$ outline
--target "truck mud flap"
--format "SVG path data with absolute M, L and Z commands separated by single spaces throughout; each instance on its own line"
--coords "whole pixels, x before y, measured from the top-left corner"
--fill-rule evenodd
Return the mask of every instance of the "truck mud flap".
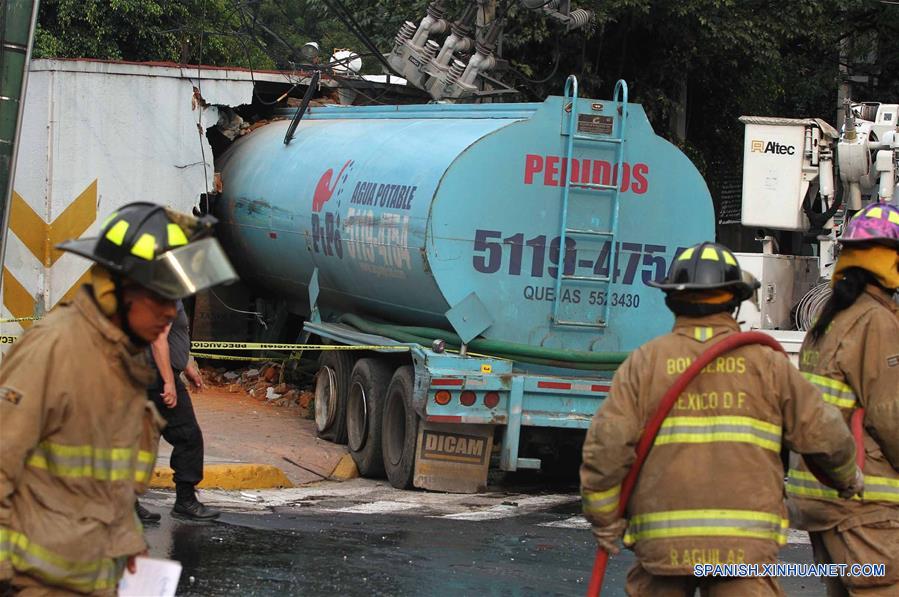
M 494 427 L 490 425 L 473 425 L 429 423 L 422 421 L 419 427 L 413 483 L 417 488 L 455 493 L 477 493 L 485 490 L 493 442 Z

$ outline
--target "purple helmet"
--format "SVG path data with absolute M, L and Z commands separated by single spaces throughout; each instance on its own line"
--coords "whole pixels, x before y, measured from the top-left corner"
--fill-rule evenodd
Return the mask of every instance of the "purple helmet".
M 899 209 L 886 203 L 872 203 L 858 212 L 845 226 L 839 242 L 843 244 L 866 243 L 875 243 L 888 245 L 899 249 Z

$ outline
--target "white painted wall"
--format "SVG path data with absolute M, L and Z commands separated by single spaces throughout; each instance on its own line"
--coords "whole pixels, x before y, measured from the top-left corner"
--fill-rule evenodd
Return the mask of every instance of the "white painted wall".
M 84 235 L 96 234 L 104 218 L 124 203 L 148 200 L 189 212 L 200 194 L 212 186 L 214 172 L 211 147 L 197 129 L 198 118 L 206 128 L 216 122 L 218 111 L 192 108 L 193 89 L 198 80 L 196 68 L 88 61 L 35 60 L 30 70 L 16 171 L 14 190 L 44 222 L 57 226 L 56 236 L 65 232 L 59 227 L 73 218 L 59 216 L 96 180 L 95 214 L 91 214 L 92 223 Z M 33 314 L 42 314 L 62 298 L 87 270 L 90 262 L 67 253 L 47 269 L 22 240 L 30 234 L 10 229 L 4 266 L 33 299 Z M 203 97 L 210 104 L 240 105 L 251 103 L 252 85 L 249 72 L 237 70 L 203 69 L 198 83 Z M 21 299 L 10 312 L 10 291 L 4 283 L 2 318 L 22 316 Z M 2 333 L 13 334 L 22 331 L 19 323 L 2 323 Z M 284 75 L 256 73 L 255 78 L 284 82 Z

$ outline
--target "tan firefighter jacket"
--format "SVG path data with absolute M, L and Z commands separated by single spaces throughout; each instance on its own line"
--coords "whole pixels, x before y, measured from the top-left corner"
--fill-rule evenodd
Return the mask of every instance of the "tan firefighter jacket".
M 847 423 L 854 409 L 864 408 L 865 486 L 863 497 L 850 500 L 839 499 L 836 492 L 818 483 L 799 459 L 794 458 L 789 475 L 787 491 L 795 524 L 807 530 L 819 531 L 855 521 L 866 524 L 899 519 L 899 307 L 886 292 L 870 285 L 854 304 L 836 316 L 822 338 L 817 343 L 807 336 L 800 353 L 800 368 L 805 376 L 820 389 L 824 401 L 839 407 Z
M 157 413 L 146 400 L 146 388 L 153 378 L 143 350 L 139 350 L 99 311 L 87 288 L 80 290 L 73 302 L 59 307 L 25 333 L 11 349 L 0 367 L 0 558 L 0 580 L 10 578 L 14 572 L 39 579 L 43 583 L 85 593 L 114 593 L 126 556 L 143 552 L 146 547 L 134 510 L 135 493 L 145 488 L 154 465 L 160 427 Z
M 817 390 L 782 355 L 765 346 L 751 345 L 735 349 L 712 362 L 686 387 L 661 427 L 643 468 L 627 509 L 628 526 L 623 542 L 634 549 L 643 567 L 653 575 L 692 575 L 695 563 L 774 563 L 779 547 L 785 543 L 788 524 L 784 499 L 784 473 L 780 452 L 784 446 L 801 453 L 818 455 L 814 461 L 847 488 L 855 473 L 853 440 L 837 409 L 821 400 Z M 621 484 L 635 458 L 636 444 L 667 389 L 693 360 L 713 344 L 739 331 L 738 325 L 730 315 L 723 313 L 705 317 L 677 317 L 673 332 L 652 341 L 633 352 L 615 374 L 610 394 L 593 419 L 584 445 L 581 479 L 584 514 L 595 525 L 607 525 L 614 521 Z

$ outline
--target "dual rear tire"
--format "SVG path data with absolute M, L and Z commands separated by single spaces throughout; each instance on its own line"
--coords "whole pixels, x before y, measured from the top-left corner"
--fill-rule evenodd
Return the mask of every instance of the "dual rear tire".
M 394 488 L 407 489 L 412 488 L 419 418 L 413 407 L 414 372 L 412 366 L 403 366 L 396 370 L 387 388 L 383 414 L 382 449 L 383 463 L 388 480 Z
M 385 474 L 381 448 L 382 430 L 382 413 L 386 391 L 391 378 L 392 370 L 389 364 L 375 358 L 363 358 L 356 362 L 351 375 L 347 401 L 347 424 L 348 446 L 352 457 L 361 475 L 365 477 L 380 477 Z
M 419 418 L 413 406 L 414 369 L 407 365 L 395 369 L 385 358 L 361 358 L 356 363 L 347 351 L 328 351 L 322 353 L 319 362 L 320 367 L 315 380 L 315 420 L 318 436 L 334 443 L 346 443 L 362 477 L 377 478 L 386 475 L 392 486 L 401 489 L 408 489 L 412 487 Z
M 343 444 L 347 443 L 346 420 L 346 414 L 347 394 L 353 367 L 353 360 L 348 351 L 326 351 L 321 353 L 319 360 L 319 369 L 315 379 L 314 404 L 316 430 L 318 437 L 337 444 Z

